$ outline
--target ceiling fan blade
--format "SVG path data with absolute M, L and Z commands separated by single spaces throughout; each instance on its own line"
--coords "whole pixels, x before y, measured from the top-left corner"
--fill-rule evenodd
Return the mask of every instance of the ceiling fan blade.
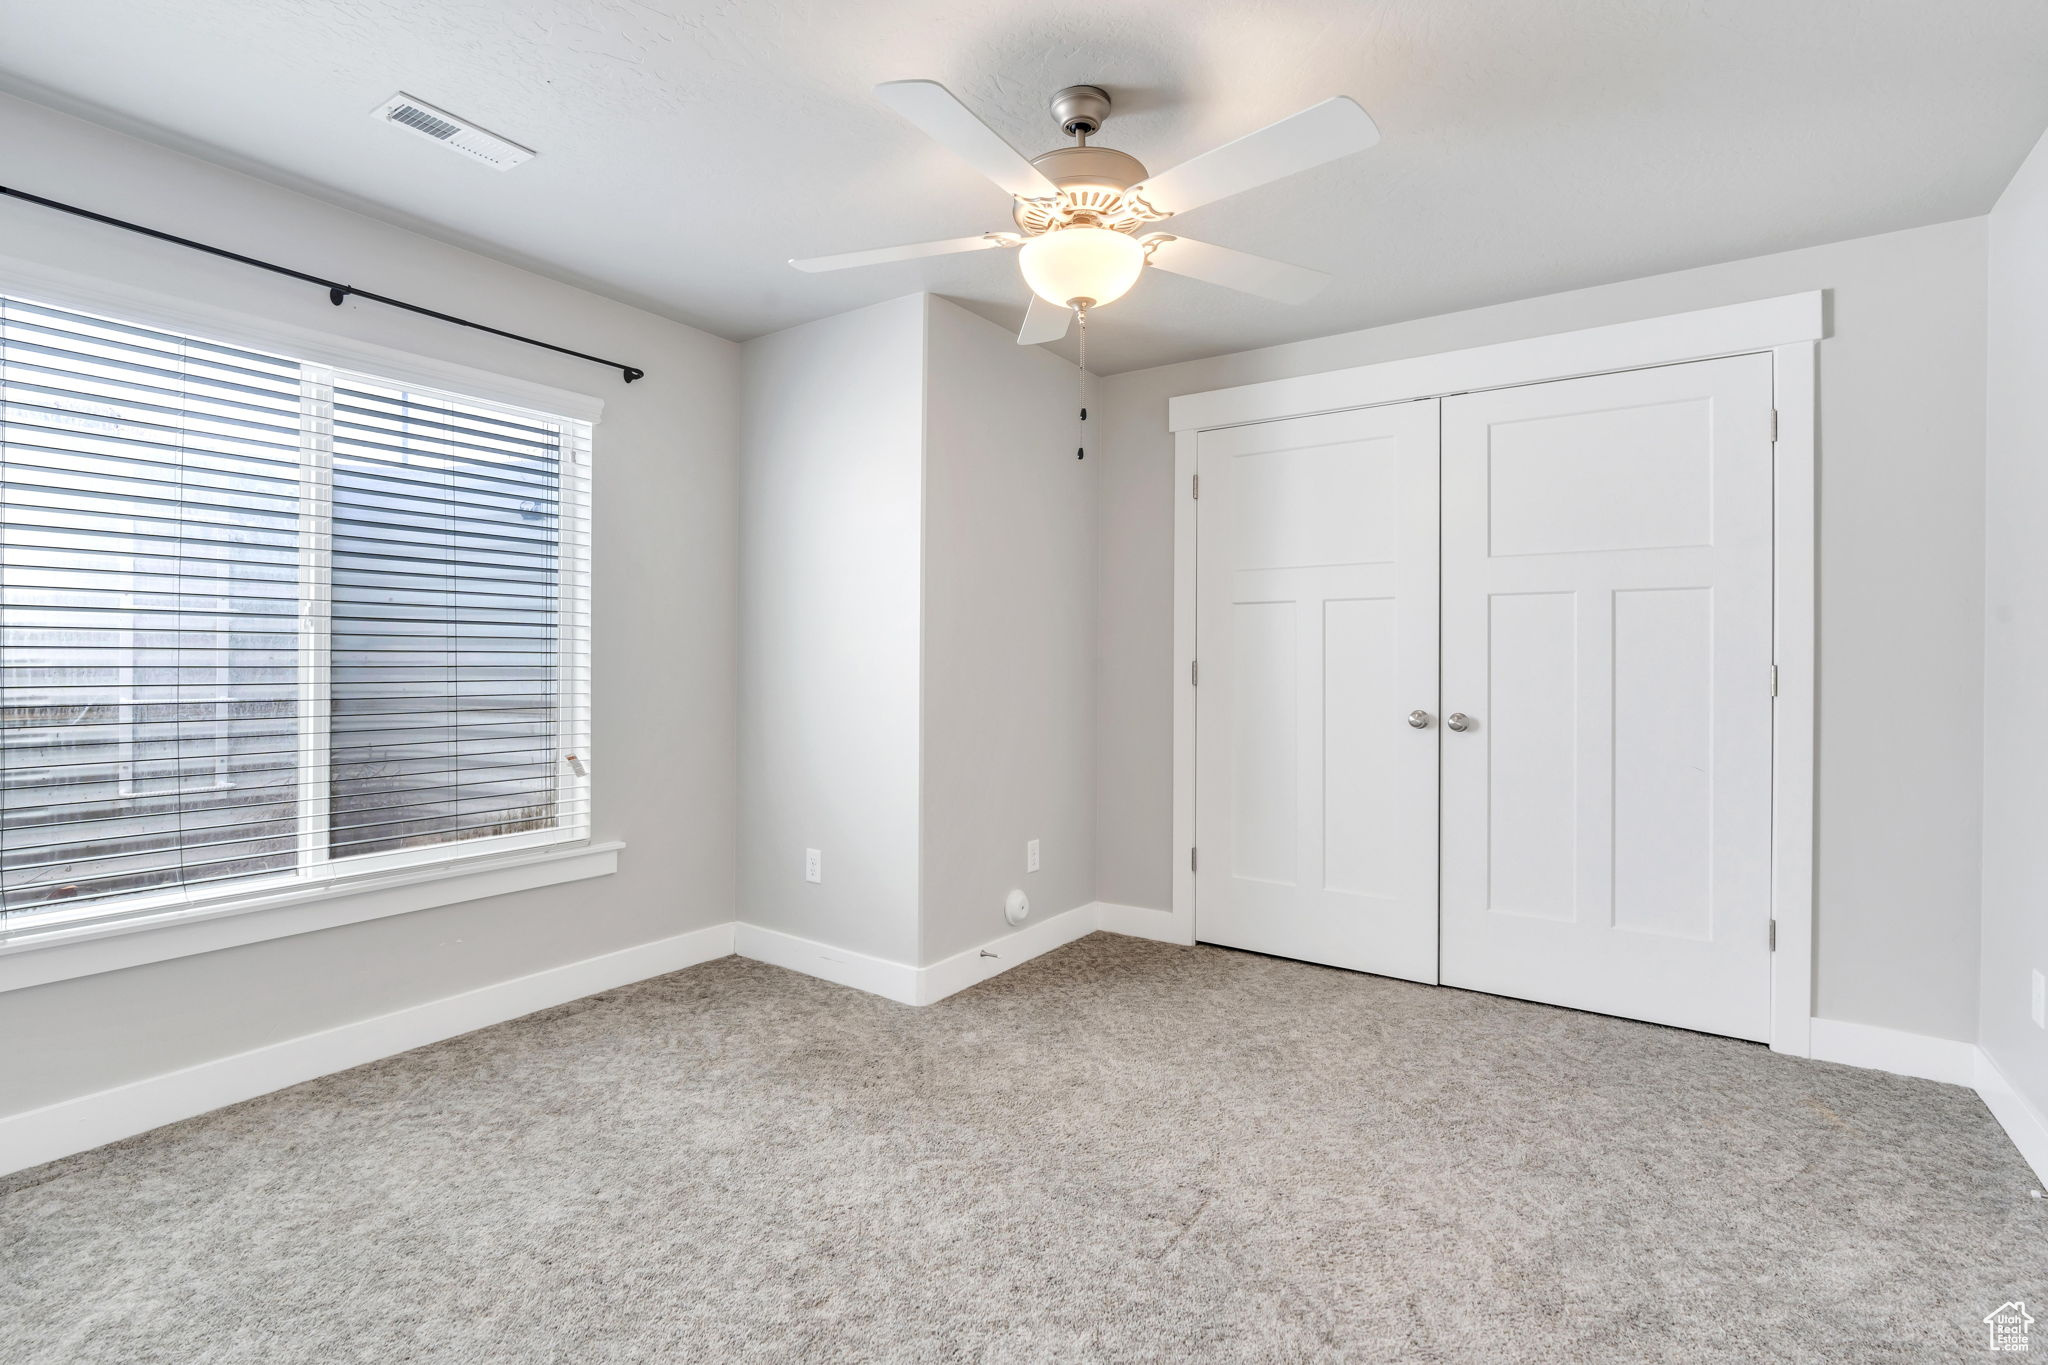
M 1339 95 L 1208 152 L 1135 186 L 1132 191 L 1162 213 L 1178 214 L 1374 146 L 1380 137 L 1372 118 L 1352 99 Z
M 1143 240 L 1153 243 L 1148 264 L 1170 272 L 1238 291 L 1290 303 L 1302 303 L 1327 285 L 1331 276 L 1316 271 L 1182 237 L 1160 234 Z
M 1034 293 L 1030 297 L 1029 307 L 1017 339 L 1019 345 L 1033 345 L 1059 340 L 1067 334 L 1073 317 L 1071 308 L 1051 303 Z
M 993 248 L 1018 246 L 1022 239 L 1014 234 L 988 233 L 974 236 L 940 240 L 812 258 L 790 260 L 789 264 L 797 269 L 813 273 Z
M 873 94 L 890 108 L 970 164 L 1007 193 L 1024 199 L 1057 195 L 1059 189 L 943 86 L 928 79 L 887 82 L 876 87 Z

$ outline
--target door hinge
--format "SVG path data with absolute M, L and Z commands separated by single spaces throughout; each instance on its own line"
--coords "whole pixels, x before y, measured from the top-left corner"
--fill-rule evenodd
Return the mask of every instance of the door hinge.
M 1776 921 L 1773 919 L 1769 921 L 1769 950 L 1775 952 L 1777 944 Z
M 1198 849 L 1191 846 L 1190 853 L 1190 873 L 1198 871 Z
M 1773 408 L 1770 418 L 1770 441 L 1775 444 L 1779 438 L 1779 412 Z
M 1199 659 L 1191 661 L 1191 686 L 1199 686 Z
M 1777 665 L 1772 664 L 1770 671 L 1770 696 L 1776 698 L 1779 694 L 1779 673 Z
M 1192 495 L 1194 499 L 1199 499 L 1199 473 L 1192 476 Z

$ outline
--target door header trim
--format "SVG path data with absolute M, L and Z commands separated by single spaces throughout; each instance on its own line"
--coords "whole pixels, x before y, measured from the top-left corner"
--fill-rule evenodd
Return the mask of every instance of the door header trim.
M 1487 389 L 1755 352 L 1824 338 L 1826 331 L 1823 291 L 1816 290 L 1701 310 L 1174 397 L 1169 400 L 1169 429 L 1175 432 L 1216 428 Z

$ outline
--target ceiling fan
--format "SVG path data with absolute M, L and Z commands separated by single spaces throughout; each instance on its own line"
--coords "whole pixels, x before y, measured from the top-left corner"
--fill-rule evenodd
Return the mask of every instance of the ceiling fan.
M 1349 97 L 1334 97 L 1154 176 L 1130 154 L 1088 143 L 1109 115 L 1111 97 L 1097 86 L 1063 88 L 1050 100 L 1054 120 L 1076 142 L 1027 160 L 936 81 L 910 80 L 885 83 L 874 88 L 882 102 L 980 171 L 1014 199 L 1013 216 L 1018 229 L 792 261 L 796 269 L 817 272 L 993 248 L 1020 248 L 1020 268 L 1033 293 L 1018 342 L 1027 346 L 1063 338 L 1074 316 L 1123 296 L 1147 266 L 1283 302 L 1304 302 L 1328 281 L 1322 273 L 1153 229 L 1172 216 L 1371 147 L 1380 139 L 1371 117 Z

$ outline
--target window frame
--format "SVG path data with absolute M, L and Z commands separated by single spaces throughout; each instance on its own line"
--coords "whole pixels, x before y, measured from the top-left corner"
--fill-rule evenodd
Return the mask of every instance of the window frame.
M 299 748 L 299 860 L 290 872 L 255 876 L 201 888 L 138 893 L 83 903 L 72 916 L 0 928 L 0 991 L 397 913 L 614 872 L 620 843 L 594 841 L 591 743 L 591 535 L 595 433 L 604 403 L 590 395 L 51 269 L 0 255 L 0 294 L 280 355 L 300 363 L 302 416 L 323 425 L 317 437 L 302 434 L 306 469 L 324 480 L 332 466 L 331 403 L 335 373 L 437 392 L 480 407 L 563 424 L 557 697 L 563 709 L 562 751 L 580 758 L 581 773 L 565 760 L 558 774 L 557 802 L 576 815 L 556 827 L 331 859 L 327 851 L 329 666 L 327 566 L 333 525 L 326 515 L 301 543 L 302 585 L 318 584 L 299 601 L 299 683 L 302 720 Z

